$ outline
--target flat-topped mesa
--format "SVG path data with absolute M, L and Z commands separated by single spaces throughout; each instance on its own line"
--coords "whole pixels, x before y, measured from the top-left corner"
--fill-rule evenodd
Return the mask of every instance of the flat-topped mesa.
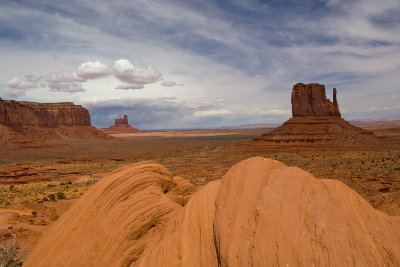
M 313 83 L 307 84 L 299 83 L 293 86 L 291 99 L 292 109 L 292 113 L 293 117 L 297 117 L 312 116 L 321 117 L 328 116 L 341 117 L 337 101 L 336 94 L 336 88 L 333 89 L 333 102 L 326 98 L 325 90 L 325 86 L 317 83 Z
M 41 103 L 20 101 L 8 100 L 0 100 L 0 124 L 8 126 L 25 126 L 48 127 L 54 128 L 60 126 L 91 126 L 89 111 L 83 107 L 69 102 L 57 103 Z

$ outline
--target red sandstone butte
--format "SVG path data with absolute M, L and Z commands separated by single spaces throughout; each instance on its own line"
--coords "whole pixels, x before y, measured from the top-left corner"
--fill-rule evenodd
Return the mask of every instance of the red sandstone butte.
M 107 128 L 99 129 L 104 132 L 102 133 L 109 134 L 129 133 L 135 133 L 146 132 L 148 131 L 140 130 L 129 125 L 128 120 L 128 115 L 125 115 L 121 118 L 116 118 L 115 120 L 115 124 Z
M 326 98 L 325 91 L 325 86 L 317 83 L 304 84 L 302 83 L 297 83 L 293 87 L 291 99 L 292 107 L 292 111 L 293 117 L 314 116 L 330 116 L 341 117 L 338 106 L 336 95 L 336 88 L 333 89 L 333 102 Z
M 392 138 L 378 137 L 373 133 L 364 129 L 352 125 L 342 118 L 340 113 L 336 96 L 336 88 L 333 89 L 333 102 L 326 98 L 325 91 L 325 86 L 317 83 L 305 84 L 299 83 L 293 86 L 291 98 L 293 117 L 288 120 L 272 131 L 264 133 L 258 138 L 238 145 L 234 148 L 247 151 L 254 150 L 267 151 L 280 151 L 335 150 L 372 149 L 376 150 L 396 147 L 400 147 L 400 143 L 398 139 Z

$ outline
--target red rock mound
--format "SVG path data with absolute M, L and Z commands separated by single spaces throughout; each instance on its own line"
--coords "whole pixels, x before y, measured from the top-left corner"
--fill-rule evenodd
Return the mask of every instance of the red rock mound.
M 189 197 L 194 190 L 192 185 L 181 178 L 174 178 L 163 166 L 150 162 L 138 163 L 118 169 L 97 183 L 73 206 L 62 216 L 29 256 L 25 266 L 226 266 L 396 266 L 400 264 L 400 220 L 375 210 L 359 195 L 339 181 L 315 179 L 311 174 L 296 167 L 289 167 L 278 161 L 257 157 L 245 160 L 231 168 L 221 180 L 211 182 Z
M 340 114 L 336 96 L 336 89 L 333 90 L 333 102 L 327 99 L 325 93 L 325 86 L 316 83 L 308 84 L 299 83 L 293 86 L 291 102 L 293 117 L 287 121 L 281 126 L 270 132 L 262 134 L 260 138 L 238 145 L 233 149 L 252 150 L 287 151 L 312 150 L 334 150 L 369 149 L 386 149 L 396 147 L 400 148 L 400 141 L 392 138 L 379 137 L 373 133 L 353 125 L 342 119 Z

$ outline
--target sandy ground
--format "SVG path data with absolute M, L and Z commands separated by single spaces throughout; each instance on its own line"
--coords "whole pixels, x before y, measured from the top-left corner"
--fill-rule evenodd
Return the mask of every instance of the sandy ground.
M 58 145 L 39 148 L 0 150 L 0 220 L 1 225 L 0 236 L 1 242 L 8 242 L 13 238 L 9 234 L 8 230 L 15 234 L 24 258 L 52 224 L 87 190 L 109 172 L 124 165 L 145 160 L 155 160 L 168 168 L 173 174 L 184 177 L 197 186 L 203 185 L 222 177 L 230 167 L 242 160 L 255 155 L 279 160 L 291 166 L 297 166 L 312 173 L 317 178 L 340 180 L 356 191 L 374 207 L 390 215 L 400 215 L 400 151 L 389 150 L 379 151 L 327 151 L 323 152 L 313 151 L 290 153 L 281 153 L 265 151 L 243 151 L 239 153 L 231 148 L 237 144 L 259 136 L 263 130 L 253 130 L 205 131 L 181 131 L 146 133 L 135 134 L 134 136 L 120 136 L 111 140 L 64 140 Z M 51 200 L 50 195 L 56 195 L 60 192 L 65 193 L 65 198 Z

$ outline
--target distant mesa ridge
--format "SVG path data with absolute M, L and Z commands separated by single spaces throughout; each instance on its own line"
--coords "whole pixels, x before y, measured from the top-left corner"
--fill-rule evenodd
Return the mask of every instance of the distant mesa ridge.
M 77 139 L 83 139 L 87 138 L 94 139 L 106 139 L 110 138 L 91 126 L 90 114 L 88 110 L 80 105 L 76 105 L 70 102 L 54 103 L 43 103 L 8 100 L 0 99 L 0 147 L 4 148 L 39 147 L 44 144 L 48 145 L 55 140 L 65 139 L 65 137 Z
M 54 103 L 43 103 L 8 100 L 4 100 L 0 99 L 0 124 L 11 126 L 23 126 L 52 127 L 54 128 L 60 126 L 91 126 L 89 111 L 85 108 L 79 105 L 76 105 L 70 102 Z

